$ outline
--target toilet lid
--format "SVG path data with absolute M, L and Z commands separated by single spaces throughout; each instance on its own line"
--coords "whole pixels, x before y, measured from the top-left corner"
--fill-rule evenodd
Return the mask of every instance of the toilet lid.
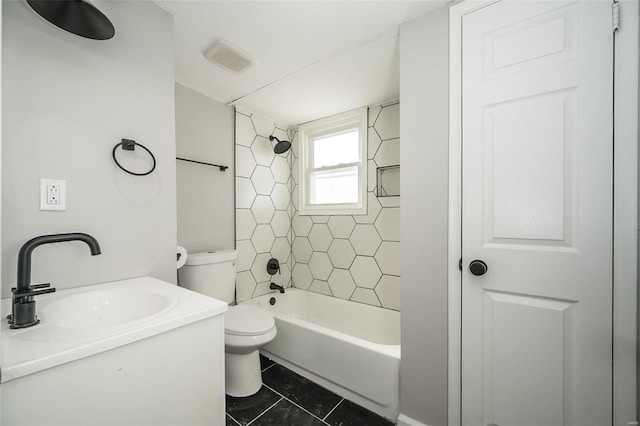
M 275 322 L 273 316 L 261 308 L 242 304 L 243 305 L 230 306 L 228 311 L 224 314 L 225 332 L 229 334 L 250 336 L 263 334 L 270 331 L 275 326 Z

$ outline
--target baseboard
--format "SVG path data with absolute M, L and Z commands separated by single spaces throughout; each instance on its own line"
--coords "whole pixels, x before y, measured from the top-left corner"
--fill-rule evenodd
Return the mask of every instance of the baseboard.
M 401 413 L 398 417 L 397 426 L 427 426 L 427 425 L 411 418 Z

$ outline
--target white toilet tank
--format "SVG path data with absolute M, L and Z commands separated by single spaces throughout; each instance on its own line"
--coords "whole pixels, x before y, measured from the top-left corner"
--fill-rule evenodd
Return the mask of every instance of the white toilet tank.
M 180 286 L 229 303 L 233 303 L 236 277 L 236 264 L 237 254 L 236 250 L 220 250 L 216 251 L 199 253 L 190 253 L 184 266 L 179 270 Z

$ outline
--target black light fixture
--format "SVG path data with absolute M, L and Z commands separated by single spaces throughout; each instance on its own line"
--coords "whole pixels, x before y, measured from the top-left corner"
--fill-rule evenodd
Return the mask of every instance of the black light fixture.
M 112 38 L 115 33 L 115 29 L 112 23 L 103 13 L 90 3 L 84 0 L 27 0 L 27 2 L 34 10 L 38 14 L 51 23 L 71 33 L 87 38 L 97 40 L 106 40 Z
M 286 152 L 290 149 L 291 145 L 291 143 L 290 142 L 285 140 L 281 141 L 276 137 L 272 135 L 268 137 L 271 142 L 275 139 L 278 143 L 273 147 L 275 154 L 282 154 Z

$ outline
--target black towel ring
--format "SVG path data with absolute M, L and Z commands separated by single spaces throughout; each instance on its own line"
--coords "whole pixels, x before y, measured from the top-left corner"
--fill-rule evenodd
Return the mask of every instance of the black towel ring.
M 156 166 L 156 161 L 155 157 L 151 151 L 143 145 L 132 140 L 126 139 L 122 139 L 122 141 L 114 146 L 112 153 L 112 157 L 116 165 L 122 170 L 132 175 L 137 176 L 143 176 L 147 175 L 151 173 L 155 170 Z M 153 161 L 153 165 L 149 171 L 142 173 L 138 173 L 128 170 L 121 165 L 118 161 L 116 157 L 116 149 L 121 145 L 123 150 L 134 151 L 136 146 L 138 146 L 144 149 L 151 157 Z

